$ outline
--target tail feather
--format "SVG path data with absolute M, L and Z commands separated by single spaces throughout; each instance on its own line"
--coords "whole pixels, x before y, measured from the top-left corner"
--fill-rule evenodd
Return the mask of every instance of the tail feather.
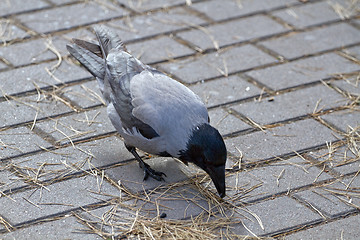
M 100 46 L 103 56 L 107 57 L 108 54 L 111 49 L 116 49 L 122 51 L 127 51 L 125 46 L 124 44 L 118 36 L 117 34 L 111 31 L 107 28 L 99 25 L 94 27 L 94 30 L 100 44 Z
M 104 79 L 105 73 L 105 63 L 104 59 L 99 57 L 99 56 L 92 52 L 76 44 L 72 45 L 67 45 L 67 48 L 71 55 L 75 57 L 92 75 L 98 78 L 103 79 Z

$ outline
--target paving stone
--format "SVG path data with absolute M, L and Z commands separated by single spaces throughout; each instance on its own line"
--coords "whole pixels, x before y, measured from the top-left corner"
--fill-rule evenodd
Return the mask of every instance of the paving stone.
M 342 175 L 344 175 L 352 173 L 356 173 L 360 168 L 360 160 L 359 156 L 356 156 L 356 150 L 345 145 L 340 147 L 336 148 L 325 149 L 314 152 L 310 152 L 309 155 L 316 160 L 324 163 L 331 169 Z
M 148 200 L 153 202 L 139 200 L 135 202 L 133 207 L 140 210 L 140 214 L 151 219 L 159 216 L 164 213 L 166 214 L 166 220 L 178 220 L 191 217 L 194 218 L 202 213 L 206 213 L 206 211 L 211 211 L 208 201 L 200 194 L 199 195 L 199 190 L 186 185 L 184 186 L 160 189 L 153 193 L 146 196 L 150 198 Z M 154 201 L 158 204 L 159 209 L 155 206 Z
M 314 25 L 325 23 L 330 21 L 339 20 L 340 18 L 339 16 L 330 5 L 328 1 L 322 2 L 317 2 L 300 5 L 295 6 L 284 9 L 277 11 L 275 11 L 271 14 L 282 19 L 288 23 L 298 28 L 303 28 Z
M 5 64 L 1 62 L 0 63 L 0 70 L 6 69 L 8 66 Z
M 229 112 L 221 108 L 217 108 L 209 111 L 209 115 L 211 124 L 213 126 L 219 131 L 221 135 L 224 135 L 243 130 L 251 128 L 251 126 L 242 121 L 233 115 Z
M 1 236 L 2 240 L 6 240 L 21 239 L 25 237 L 28 239 L 41 239 L 45 237 L 50 237 L 54 239 L 90 239 L 88 240 L 103 239 L 95 234 L 89 234 L 84 232 L 85 226 L 79 223 L 75 217 L 66 217 L 58 220 L 53 221 L 40 224 L 25 228 L 21 229 L 15 231 L 10 233 L 6 233 Z
M 157 0 L 150 0 L 152 1 L 145 0 L 147 1 L 139 0 L 117 0 L 118 3 L 123 4 L 127 6 L 136 11 L 140 11 L 139 12 L 143 11 L 147 11 L 152 9 L 163 8 L 165 9 L 169 7 L 185 3 L 185 1 L 181 0 L 173 0 L 169 1 Z
M 7 19 L 0 19 L 0 43 L 10 41 L 19 38 L 23 38 L 27 36 L 29 36 L 29 34 L 12 23 L 12 21 Z M 2 57 L 4 57 L 1 53 L 0 51 L 0 55 Z M 1 46 L 0 50 L 4 47 L 5 46 Z M 2 10 L 1 8 L 0 12 Z
M 60 5 L 72 3 L 77 2 L 79 2 L 79 0 L 49 0 L 50 2 L 56 5 Z
M 33 151 L 40 150 L 40 146 L 43 147 L 48 147 L 51 145 L 46 142 L 38 136 L 25 127 L 20 127 L 18 128 L 10 129 L 0 132 L 0 159 L 11 157 Z
M 144 38 L 154 36 L 159 34 L 173 31 L 184 28 L 189 27 L 195 24 L 198 25 L 204 23 L 205 21 L 197 16 L 196 14 L 188 12 L 185 8 L 175 8 L 167 10 L 154 12 L 150 12 L 145 15 L 137 16 L 127 16 L 120 20 L 111 21 L 106 24 L 118 34 L 123 41 L 126 41 Z
M 356 215 L 348 218 L 340 219 L 336 221 L 324 224 L 319 226 L 295 233 L 285 237 L 286 240 L 297 239 L 353 239 L 357 239 L 360 233 L 360 229 L 358 227 L 360 223 L 360 215 Z
M 101 93 L 96 80 L 92 80 L 94 81 L 89 81 L 82 84 L 70 86 L 63 89 L 64 95 L 67 98 L 82 108 L 87 108 L 96 106 L 100 104 L 105 104 L 104 100 L 102 98 L 102 93 Z
M 145 181 L 143 181 L 144 176 L 144 172 L 139 166 L 138 162 L 134 161 L 124 165 L 117 167 L 105 170 L 105 172 L 110 178 L 116 182 L 121 181 L 122 184 L 133 192 L 143 192 L 145 188 L 145 190 L 151 189 L 168 184 L 175 183 L 184 180 L 188 178 L 181 170 L 178 166 L 178 164 L 183 164 L 176 161 L 179 161 L 172 158 L 159 157 L 155 157 L 148 160 L 145 160 L 154 170 L 162 172 L 166 174 L 164 178 L 165 182 L 163 181 L 158 181 L 150 177 Z
M 326 217 L 330 218 L 335 217 L 338 215 L 347 213 L 356 209 L 347 205 L 336 197 L 336 195 L 332 194 L 320 187 L 313 189 L 304 191 L 294 194 L 295 197 L 309 204 L 314 208 L 322 213 Z
M 107 112 L 105 107 L 81 113 L 75 115 L 71 115 L 47 121 L 40 122 L 36 124 L 36 128 L 40 129 L 54 138 L 58 144 L 68 144 L 72 141 L 84 139 L 95 136 L 115 131 L 115 129 L 107 116 Z
M 360 69 L 359 66 L 333 53 L 330 53 L 299 60 L 263 69 L 247 72 L 246 74 L 256 79 L 262 83 L 275 90 L 285 89 L 317 81 L 328 78 L 336 74 L 356 71 Z
M 64 211 L 69 210 L 89 204 L 95 203 L 109 198 L 109 196 L 114 195 L 119 196 L 119 190 L 102 179 L 101 176 L 95 176 L 89 175 L 84 177 L 72 179 L 52 184 L 44 188 L 16 193 L 11 195 L 12 200 L 5 197 L 0 198 L 0 202 L 2 206 L 7 206 L 7 208 L 0 208 L 0 214 L 3 216 L 13 225 Z
M 358 110 L 345 110 L 347 111 L 336 112 L 329 114 L 321 116 L 321 118 L 333 125 L 335 126 L 342 131 L 345 132 L 350 131 L 349 126 L 354 129 L 359 127 L 360 125 L 360 111 Z
M 192 54 L 194 51 L 187 47 L 177 42 L 171 38 L 166 36 L 167 37 L 161 37 L 156 39 L 152 39 L 147 41 L 127 45 L 127 49 L 131 52 L 130 53 L 145 63 L 148 64 L 160 61 L 170 60 L 178 57 Z
M 239 158 L 239 152 L 236 147 L 241 150 L 244 157 L 243 162 L 256 162 L 256 161 L 282 155 L 301 151 L 303 149 L 305 149 L 336 140 L 338 139 L 332 135 L 332 131 L 314 120 L 308 119 L 266 130 L 265 133 L 261 131 L 225 140 L 227 150 L 235 156 Z
M 209 17 L 215 20 L 221 20 L 241 16 L 260 11 L 267 11 L 272 9 L 281 7 L 285 7 L 294 3 L 298 2 L 294 0 L 274 0 L 270 1 L 252 0 L 244 0 L 240 2 L 230 0 L 226 0 L 222 1 L 212 0 L 214 1 L 206 1 L 192 4 L 191 7 L 206 14 Z
M 226 76 L 228 74 L 244 70 L 276 61 L 275 59 L 261 51 L 251 45 L 244 45 L 246 46 L 228 48 L 221 51 L 200 56 L 201 57 L 192 57 L 174 62 L 160 64 L 159 66 L 167 72 L 181 79 L 181 81 L 188 83 L 193 83 L 202 80 L 210 78 Z
M 263 202 L 247 207 L 250 211 L 256 214 L 261 220 L 265 229 L 263 231 L 260 226 L 256 220 L 252 217 L 249 219 L 244 219 L 243 222 L 252 232 L 258 236 L 264 235 L 273 232 L 283 229 L 290 228 L 296 226 L 305 224 L 314 221 L 319 220 L 320 216 L 296 201 L 290 198 L 285 196 L 286 197 L 281 197 L 271 200 Z M 240 225 L 236 232 L 244 233 L 244 227 Z M 249 232 L 248 234 L 252 236 Z
M 0 16 L 3 16 L 17 13 L 27 11 L 35 10 L 36 9 L 40 9 L 49 6 L 49 4 L 44 1 L 38 0 L 30 0 L 25 2 L 21 0 L 12 0 L 10 1 L 4 1 L 0 10 Z
M 12 70 L 5 71 L 0 73 L 0 76 L 2 80 L 0 84 L 0 89 L 2 89 L 0 96 L 2 97 L 4 93 L 10 95 L 19 93 L 23 93 L 27 91 L 32 91 L 36 90 L 36 86 L 40 87 L 40 88 L 57 84 L 66 83 L 81 79 L 89 78 L 91 75 L 84 69 L 77 66 L 73 64 L 70 64 L 65 61 L 63 61 L 59 67 L 53 71 L 53 78 L 45 69 L 50 69 L 57 64 L 57 61 L 53 61 L 51 62 L 44 63 L 37 65 L 32 65 L 19 68 Z M 14 84 L 14 79 L 16 79 L 16 84 Z
M 360 60 L 360 46 L 356 46 L 354 47 L 348 48 L 342 51 L 344 51 L 344 52 L 353 56 Z
M 106 138 L 100 139 L 85 143 L 79 144 L 74 147 L 72 146 L 64 148 L 53 150 L 49 152 L 44 152 L 39 154 L 18 158 L 11 161 L 13 167 L 23 171 L 28 179 L 33 179 L 35 178 L 39 181 L 43 181 L 56 178 L 79 171 L 84 170 L 92 169 L 115 163 L 124 161 L 133 158 L 133 155 L 128 152 L 123 143 L 118 137 L 112 136 Z
M 231 108 L 259 124 L 264 125 L 273 123 L 313 113 L 316 107 L 316 112 L 327 109 L 346 105 L 347 99 L 340 94 L 330 88 L 323 85 L 319 85 L 307 88 L 274 96 L 270 98 L 263 98 L 262 101 L 255 101 L 243 103 L 233 106 Z
M 17 17 L 23 24 L 39 33 L 46 33 L 68 29 L 85 24 L 95 23 L 101 20 L 105 20 L 110 19 L 115 17 L 119 17 L 126 13 L 122 8 L 114 6 L 108 2 L 102 5 L 98 5 L 93 2 L 86 2 L 84 3 L 75 4 L 67 6 L 67 5 L 59 7 L 41 11 L 34 13 L 19 15 Z
M 230 198 L 235 197 L 233 198 L 239 197 L 238 199 L 242 202 L 253 202 L 260 199 L 273 196 L 274 194 L 287 192 L 291 194 L 293 190 L 297 188 L 306 186 L 328 179 L 332 178 L 331 176 L 315 166 L 299 157 L 293 157 L 293 158 L 270 164 L 263 167 L 258 167 L 252 170 L 247 170 L 235 173 L 226 178 L 227 187 L 227 194 Z
M 48 49 L 46 44 L 48 43 L 46 39 L 38 39 L 36 40 L 19 43 L 12 44 L 7 46 L 0 47 L 0 55 L 4 57 L 4 58 L 15 66 L 19 66 L 38 62 L 51 59 L 55 59 L 56 55 Z M 26 52 L 26 54 L 22 53 Z
M 25 183 L 18 177 L 13 173 L 8 170 L 7 169 L 6 165 L 5 167 L 0 167 L 0 196 L 2 196 L 4 195 L 4 191 L 15 188 L 23 186 L 25 186 Z M 5 198 L 7 196 L 6 194 Z M 0 228 L 1 230 L 1 226 Z
M 261 89 L 246 81 L 238 75 L 232 75 L 232 76 L 220 78 L 219 79 L 203 82 L 199 82 L 196 84 L 189 87 L 192 91 L 199 95 L 207 107 L 211 107 L 244 99 L 259 95 L 261 94 Z
M 360 36 L 360 31 L 352 26 L 345 23 L 340 23 L 334 25 L 328 26 L 310 31 L 295 33 L 297 34 L 291 33 L 282 37 L 261 42 L 261 44 L 270 49 L 289 59 L 291 59 L 323 51 L 341 47 L 359 42 Z
M 204 50 L 206 49 L 213 48 L 221 47 L 239 42 L 247 41 L 252 39 L 283 32 L 289 30 L 278 23 L 271 19 L 265 16 L 259 15 L 254 16 L 250 17 L 244 19 L 236 20 L 220 24 L 212 25 L 203 29 L 197 29 L 176 34 L 178 36 L 185 40 L 189 41 Z
M 352 78 L 347 78 L 346 80 L 342 80 L 331 82 L 331 85 L 333 85 L 337 87 L 347 94 L 350 94 L 356 96 L 360 96 L 360 87 L 359 80 L 358 80 L 354 77 Z
M 27 122 L 34 122 L 35 118 L 36 120 L 57 115 L 63 113 L 73 112 L 73 110 L 61 102 L 51 99 L 44 98 L 42 95 L 30 95 L 32 96 L 17 98 L 15 100 L 3 102 L 0 103 L 0 109 L 3 113 L 0 117 L 0 127 L 4 127 L 22 123 Z

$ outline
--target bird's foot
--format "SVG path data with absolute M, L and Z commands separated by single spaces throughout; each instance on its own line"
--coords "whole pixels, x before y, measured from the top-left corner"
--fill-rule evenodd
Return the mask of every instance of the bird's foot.
M 165 181 L 163 177 L 164 175 L 166 178 L 166 174 L 165 173 L 153 170 L 147 163 L 143 162 L 143 164 L 139 164 L 142 169 L 143 167 L 144 173 L 144 181 L 148 179 L 149 176 L 159 181 Z

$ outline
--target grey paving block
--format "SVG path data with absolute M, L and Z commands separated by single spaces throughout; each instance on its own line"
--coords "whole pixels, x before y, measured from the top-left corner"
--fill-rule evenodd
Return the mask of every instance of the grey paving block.
M 13 66 L 19 66 L 33 63 L 45 60 L 53 59 L 57 58 L 55 54 L 47 49 L 47 45 L 49 42 L 45 39 L 36 39 L 36 40 L 18 43 L 8 45 L 0 48 L 0 55 L 10 62 Z
M 333 25 L 324 27 L 310 31 L 289 34 L 282 37 L 261 42 L 261 44 L 270 49 L 289 59 L 300 57 L 335 48 L 343 47 L 347 45 L 358 43 L 360 38 L 360 31 L 352 26 L 345 23 L 341 23 Z
M 204 82 L 199 82 L 196 84 L 189 87 L 190 89 L 200 96 L 200 97 L 206 105 L 208 107 L 210 107 L 235 101 L 248 98 L 253 96 L 260 95 L 262 90 L 261 89 L 246 81 L 238 75 L 231 75 L 233 76 L 226 77 Z
M 53 99 L 48 99 L 41 95 L 30 95 L 32 96 L 17 98 L 15 100 L 3 102 L 0 103 L 0 109 L 3 113 L 0 117 L 0 127 L 4 127 L 22 123 L 29 122 L 36 123 L 37 120 L 42 118 L 49 117 L 63 113 L 73 112 L 73 110 L 61 102 Z
M 353 78 L 348 78 L 344 80 L 335 81 L 330 84 L 334 86 L 335 86 L 342 90 L 344 93 L 349 94 L 356 96 L 360 96 L 360 87 L 359 80 L 356 79 L 356 77 L 351 77 Z
M 254 16 L 238 20 L 212 25 L 209 27 L 197 29 L 176 34 L 183 39 L 191 42 L 202 49 L 216 48 L 232 44 L 239 42 L 247 41 L 252 39 L 269 35 L 280 33 L 289 30 L 284 27 L 278 23 L 271 19 L 265 16 L 259 15 Z
M 102 108 L 63 117 L 47 121 L 37 123 L 35 127 L 40 129 L 54 138 L 58 144 L 67 144 L 73 141 L 87 138 L 115 131 L 115 129 L 108 118 L 106 108 L 102 106 Z
M 194 53 L 194 51 L 187 47 L 177 42 L 171 38 L 167 36 L 162 37 L 141 42 L 127 45 L 127 49 L 131 52 L 130 53 L 145 63 L 148 64 L 160 61 L 170 60 L 177 57 L 188 55 Z
M 24 180 L 36 178 L 39 181 L 43 181 L 56 178 L 60 178 L 65 175 L 74 173 L 79 171 L 92 169 L 106 165 L 112 164 L 133 158 L 133 156 L 126 149 L 122 141 L 117 137 L 114 136 L 105 138 L 68 147 L 45 152 L 25 157 L 22 157 L 12 160 L 12 167 L 18 169 L 24 173 Z
M 342 51 L 344 51 L 344 52 L 353 56 L 357 58 L 358 59 L 360 59 L 360 46 L 356 46 L 354 47 L 348 48 Z
M 320 216 L 296 201 L 286 196 L 282 197 L 260 203 L 247 207 L 250 211 L 256 214 L 261 220 L 265 229 L 263 231 L 260 226 L 256 220 L 252 217 L 249 219 L 244 219 L 243 222 L 250 230 L 258 236 L 264 235 L 269 233 L 296 226 L 305 224 L 314 221 L 319 220 Z M 244 227 L 239 224 L 239 228 L 234 230 L 237 233 L 244 233 Z M 248 235 L 252 236 L 249 232 Z
M 136 1 L 118 0 L 117 1 L 118 3 L 123 4 L 128 7 L 136 11 L 143 12 L 141 11 L 146 11 L 159 8 L 163 8 L 165 9 L 170 7 L 173 6 L 181 4 L 185 4 L 186 3 L 182 0 L 178 0 L 166 1 L 160 0 L 144 1 L 134 0 Z
M 115 31 L 119 35 L 121 39 L 125 41 L 137 39 L 154 36 L 163 33 L 173 31 L 184 28 L 192 26 L 194 24 L 198 25 L 199 24 L 205 23 L 205 21 L 193 13 L 191 13 L 184 8 L 176 8 L 167 10 L 154 12 L 150 12 L 145 15 L 137 16 L 127 16 L 120 20 L 116 20 L 108 22 L 107 25 Z
M 160 64 L 160 67 L 169 73 L 174 75 L 179 78 L 184 82 L 191 83 L 210 78 L 221 77 L 231 73 L 244 70 L 276 61 L 275 59 L 256 48 L 251 45 L 246 45 L 239 47 L 235 47 L 224 49 L 219 52 L 212 53 L 196 57 L 187 58 L 187 59 L 169 63 Z
M 51 70 L 53 66 L 57 65 L 57 61 L 52 61 L 36 65 L 32 65 L 5 71 L 0 73 L 0 76 L 2 80 L 0 84 L 0 89 L 2 89 L 0 96 L 2 97 L 4 93 L 8 95 L 30 91 L 36 90 L 36 87 L 45 87 L 63 83 L 75 81 L 75 80 L 87 78 L 91 76 L 86 70 L 77 66 L 73 64 L 70 64 L 65 61 L 63 61 L 59 67 L 52 72 L 48 73 L 45 69 Z M 17 84 L 14 84 L 15 78 Z
M 5 1 L 2 5 L 1 9 L 0 10 L 0 16 L 1 16 L 18 13 L 20 12 L 27 11 L 44 8 L 45 7 L 49 6 L 49 5 L 46 1 L 36 0 L 31 0 L 24 2 L 20 0 L 13 0 L 11 1 Z
M 211 18 L 215 20 L 221 20 L 241 16 L 252 13 L 260 11 L 267 11 L 276 8 L 285 7 L 298 1 L 292 0 L 275 0 L 271 1 L 251 0 L 246 0 L 239 2 L 230 0 L 220 1 L 214 0 L 212 1 L 205 1 L 197 3 L 192 4 L 191 7 L 206 14 Z
M 211 125 L 218 129 L 219 133 L 223 135 L 229 134 L 234 132 L 251 128 L 251 126 L 242 121 L 233 115 L 231 114 L 232 113 L 221 108 L 217 108 L 209 111 L 209 114 Z
M 59 7 L 28 14 L 18 15 L 16 18 L 23 23 L 23 24 L 39 33 L 48 33 L 50 32 L 64 30 L 84 24 L 88 24 L 97 22 L 101 20 L 105 20 L 110 19 L 115 17 L 119 17 L 126 14 L 125 10 L 112 4 L 109 2 L 103 5 L 92 2 L 85 2 L 67 6 L 67 5 Z
M 84 231 L 86 227 L 78 222 L 76 218 L 67 216 L 67 217 L 57 220 L 25 228 L 20 229 L 10 233 L 4 234 L 0 237 L 5 240 L 21 239 L 25 237 L 31 239 L 41 239 L 45 237 L 50 237 L 54 239 L 90 239 L 88 240 L 103 239 L 95 234 L 89 234 Z
M 72 209 L 104 200 L 108 199 L 110 195 L 119 196 L 119 190 L 98 176 L 88 175 L 87 176 L 68 180 L 52 184 L 43 188 L 16 193 L 11 195 L 12 200 L 4 197 L 0 198 L 0 202 L 2 206 L 9 206 L 6 208 L 1 208 L 0 213 L 3 216 L 13 225 L 17 224 L 49 215 Z
M 12 21 L 7 19 L 0 19 L 0 26 L 1 32 L 0 39 L 0 43 L 10 41 L 19 38 L 23 38 L 30 35 L 27 32 L 21 29 L 12 23 Z M 0 52 L 0 56 L 5 57 L 1 54 Z M 4 47 L 2 45 L 0 49 Z M 0 11 L 2 11 L 3 7 L 2 9 Z
M 351 131 L 350 127 L 349 126 L 353 129 L 358 128 L 360 125 L 360 111 L 355 109 L 356 110 L 349 110 L 337 112 L 321 116 L 321 118 L 335 126 L 341 130 L 341 131 L 346 132 Z
M 226 178 L 226 182 L 228 187 L 227 194 L 230 198 L 236 198 L 242 202 L 253 202 L 260 199 L 273 196 L 274 194 L 287 192 L 291 194 L 293 190 L 298 188 L 307 186 L 324 180 L 332 178 L 331 176 L 315 166 L 299 157 L 295 157 L 290 159 L 270 164 L 262 167 L 258 167 L 254 169 L 235 173 Z
M 49 2 L 53 3 L 55 5 L 60 5 L 76 2 L 78 2 L 78 0 L 50 0 Z
M 302 201 L 311 205 L 315 209 L 321 212 L 324 216 L 328 218 L 335 217 L 340 214 L 344 214 L 351 211 L 355 210 L 355 208 L 348 205 L 338 199 L 335 194 L 331 194 L 330 192 L 325 190 L 321 187 L 313 189 L 304 191 L 294 194 L 294 196 Z
M 282 19 L 287 22 L 298 28 L 302 28 L 314 25 L 325 23 L 330 21 L 339 20 L 340 18 L 338 14 L 334 10 L 331 6 L 327 0 L 323 2 L 315 2 L 291 7 L 277 11 L 275 11 L 271 14 Z
M 154 157 L 148 160 L 145 160 L 154 170 L 162 172 L 166 174 L 165 181 L 158 181 L 150 177 L 147 180 L 143 181 L 144 176 L 144 172 L 139 166 L 138 161 L 133 161 L 127 164 L 122 165 L 118 167 L 112 168 L 105 170 L 105 172 L 110 178 L 116 182 L 120 181 L 123 185 L 133 192 L 142 192 L 146 190 L 169 184 L 178 182 L 184 180 L 188 178 L 181 170 L 178 166 L 178 164 L 183 164 L 177 162 L 177 160 L 170 158 L 158 157 Z
M 360 223 L 360 215 L 356 215 L 348 218 L 340 219 L 336 221 L 324 224 L 319 226 L 295 233 L 285 237 L 286 240 L 297 239 L 307 239 L 311 240 L 316 239 L 357 239 L 360 233 L 360 231 L 358 227 Z
M 323 85 L 318 85 L 316 86 L 307 88 L 274 96 L 270 98 L 264 98 L 260 101 L 255 101 L 243 103 L 234 106 L 231 108 L 259 124 L 264 125 L 281 121 L 309 114 L 327 109 L 346 105 L 348 100 L 340 94 L 328 87 Z
M 267 130 L 264 132 L 261 131 L 225 140 L 227 148 L 227 150 L 235 156 L 239 157 L 240 155 L 236 147 L 243 153 L 244 158 L 243 162 L 256 162 L 256 161 L 294 152 L 295 151 L 299 152 L 300 150 L 312 147 L 332 141 L 337 140 L 333 135 L 331 130 L 312 119 L 307 119 Z
M 6 69 L 8 66 L 2 62 L 0 62 L 0 70 Z
M 309 153 L 308 155 L 320 162 L 324 163 L 331 169 L 342 175 L 353 173 L 356 173 L 360 168 L 360 160 L 358 156 L 356 156 L 356 151 L 355 149 L 345 145 L 340 147 L 336 148 L 325 149 Z
M 18 128 L 10 129 L 0 132 L 0 159 L 2 159 L 14 156 L 19 155 L 37 150 L 40 150 L 40 146 L 43 147 L 48 147 L 51 145 L 43 140 L 43 139 L 36 135 L 27 128 L 25 127 L 20 127 Z
M 262 83 L 275 90 L 285 89 L 309 83 L 318 81 L 322 79 L 327 79 L 336 74 L 356 71 L 360 69 L 360 67 L 352 62 L 333 53 L 329 53 L 322 55 L 299 60 L 263 69 L 247 72 L 246 74 L 256 79 Z
M 22 181 L 22 180 L 13 173 L 9 171 L 7 167 L 0 167 L 0 196 L 3 197 L 10 197 L 6 194 L 4 196 L 4 191 L 15 188 L 23 186 L 27 185 Z M 1 226 L 0 228 L 1 230 Z
M 85 83 L 77 85 L 74 85 L 64 88 L 63 91 L 64 96 L 82 108 L 87 108 L 99 105 L 100 104 L 105 104 L 104 100 L 102 98 L 102 94 L 98 86 L 98 82 L 95 80 L 91 81 L 89 81 Z

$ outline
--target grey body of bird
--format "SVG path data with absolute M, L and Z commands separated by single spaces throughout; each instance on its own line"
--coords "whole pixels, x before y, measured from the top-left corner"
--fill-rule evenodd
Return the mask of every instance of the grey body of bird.
M 107 106 L 107 113 L 113 125 L 123 138 L 128 150 L 132 152 L 139 162 L 143 162 L 136 152 L 135 147 L 151 154 L 176 157 L 185 163 L 192 162 L 205 170 L 211 177 L 221 197 L 225 195 L 225 175 L 226 150 L 225 145 L 218 131 L 208 124 L 209 119 L 207 110 L 200 98 L 184 85 L 151 67 L 144 64 L 127 52 L 125 47 L 118 36 L 105 27 L 99 26 L 94 29 L 100 45 L 77 39 L 74 39 L 74 45 L 66 45 L 69 51 L 97 80 Z M 162 179 L 162 173 L 152 170 L 147 164 L 143 165 L 144 171 L 151 170 L 146 173 L 157 179 Z

